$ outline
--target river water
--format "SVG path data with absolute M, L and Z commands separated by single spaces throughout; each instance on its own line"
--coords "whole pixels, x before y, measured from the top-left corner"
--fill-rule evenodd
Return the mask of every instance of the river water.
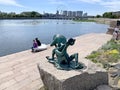
M 57 34 L 61 34 L 67 37 L 67 38 L 79 36 L 84 34 L 93 33 L 105 33 L 107 31 L 108 25 L 93 23 L 95 22 L 76 22 L 69 20 L 45 20 L 37 19 L 35 20 L 0 20 L 0 57 L 6 55 L 11 54 L 17 52 L 23 51 L 31 48 L 32 46 L 32 42 L 34 38 L 38 37 L 42 43 L 48 44 L 52 42 L 53 35 Z

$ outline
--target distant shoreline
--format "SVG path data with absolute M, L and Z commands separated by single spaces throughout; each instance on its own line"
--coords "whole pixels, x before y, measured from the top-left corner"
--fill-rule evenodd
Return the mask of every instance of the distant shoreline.
M 115 21 L 120 20 L 120 19 L 116 19 L 102 18 L 88 18 L 88 20 L 74 20 L 72 21 L 81 22 L 94 22 L 104 24 L 110 25 L 111 20 L 112 21 Z M 40 17 L 31 18 L 27 17 L 29 18 L 24 17 L 26 18 L 22 17 L 20 18 L 0 18 L 0 20 L 28 20 L 35 19 L 39 19 L 44 20 L 42 19 L 47 19 L 60 20 L 68 20 L 66 19 L 60 19 L 46 18 L 38 18 Z M 70 19 L 69 18 L 69 20 L 70 20 Z

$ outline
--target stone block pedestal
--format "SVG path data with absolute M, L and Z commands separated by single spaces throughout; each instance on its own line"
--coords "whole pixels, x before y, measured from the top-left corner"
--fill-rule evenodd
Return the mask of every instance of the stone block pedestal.
M 84 61 L 85 67 L 84 69 L 78 70 L 70 70 L 68 71 L 55 69 L 57 68 L 55 67 L 50 63 L 46 61 L 48 60 L 41 60 L 41 62 L 42 63 L 38 64 L 38 68 L 40 73 L 40 75 L 45 87 L 49 90 L 95 90 L 93 89 L 100 85 L 107 84 L 108 84 L 108 73 L 103 69 L 99 67 L 98 67 L 93 63 L 88 60 L 84 59 L 87 61 Z

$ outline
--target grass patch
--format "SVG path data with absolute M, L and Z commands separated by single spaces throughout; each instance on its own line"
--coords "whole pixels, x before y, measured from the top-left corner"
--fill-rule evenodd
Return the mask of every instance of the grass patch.
M 119 60 L 120 62 L 120 41 L 117 41 L 111 40 L 109 41 L 99 49 L 97 51 L 93 51 L 91 54 L 86 57 L 88 59 L 95 63 L 100 63 L 104 66 L 102 67 L 106 67 L 106 64 L 117 63 Z
M 44 86 L 39 89 L 40 90 L 49 90 Z
M 74 20 L 72 21 L 81 22 L 97 22 L 94 20 Z

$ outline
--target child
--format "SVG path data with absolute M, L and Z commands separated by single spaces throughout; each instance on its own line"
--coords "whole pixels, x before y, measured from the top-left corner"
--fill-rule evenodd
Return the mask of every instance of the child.
M 35 41 L 37 40 L 33 40 L 33 43 L 32 52 L 34 52 L 34 48 L 37 48 L 38 46 L 37 42 Z

